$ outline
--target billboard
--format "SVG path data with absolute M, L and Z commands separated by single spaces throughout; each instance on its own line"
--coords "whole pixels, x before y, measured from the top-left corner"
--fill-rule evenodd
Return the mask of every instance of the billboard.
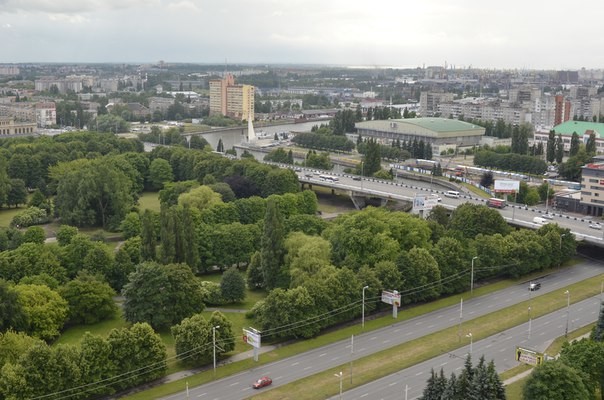
M 394 304 L 398 306 L 400 305 L 400 302 L 401 296 L 396 290 L 392 291 L 388 291 L 384 290 L 383 292 L 382 290 L 382 302 L 389 304 Z
M 244 327 L 243 332 L 243 341 L 248 344 L 254 347 L 255 348 L 260 348 L 261 346 L 261 336 L 259 332 L 251 329 L 245 329 Z
M 432 208 L 438 205 L 438 200 L 437 196 L 431 195 L 425 196 L 421 196 L 415 195 L 413 203 L 413 210 L 416 211 L 432 210 Z
M 516 361 L 518 361 L 526 364 L 531 365 L 537 366 L 542 364 L 544 360 L 544 354 L 536 351 L 516 346 L 516 353 L 515 357 Z
M 494 182 L 494 192 L 501 193 L 518 193 L 519 191 L 519 186 L 520 182 L 515 180 L 497 180 L 497 178 Z

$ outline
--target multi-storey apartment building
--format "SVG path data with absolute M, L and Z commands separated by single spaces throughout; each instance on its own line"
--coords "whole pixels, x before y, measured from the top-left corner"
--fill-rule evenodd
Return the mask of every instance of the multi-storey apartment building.
M 422 92 L 420 95 L 420 115 L 424 117 L 433 116 L 439 112 L 438 106 L 442 103 L 447 103 L 453 101 L 455 96 L 453 93 L 441 92 Z
M 40 102 L 35 105 L 35 109 L 36 121 L 38 127 L 48 127 L 56 124 L 56 106 L 54 102 Z
M 590 163 L 582 167 L 581 186 L 581 198 L 580 202 L 587 214 L 600 217 L 603 215 L 604 205 L 604 160 L 596 160 L 596 162 Z
M 215 79 L 209 81 L 210 93 L 210 115 L 218 114 L 244 120 L 254 120 L 254 94 L 255 88 L 250 85 L 236 85 L 232 75 L 226 74 L 223 79 Z

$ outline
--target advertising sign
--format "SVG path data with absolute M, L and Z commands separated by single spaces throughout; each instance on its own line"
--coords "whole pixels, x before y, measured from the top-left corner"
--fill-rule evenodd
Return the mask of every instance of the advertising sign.
M 516 353 L 515 357 L 516 361 L 518 361 L 526 364 L 531 365 L 537 366 L 542 364 L 544 359 L 544 354 L 530 349 L 523 348 L 516 346 Z
M 261 344 L 261 337 L 260 333 L 254 330 L 249 329 L 249 330 L 244 328 L 243 331 L 243 341 L 248 344 L 254 347 L 255 348 L 260 348 Z
M 426 210 L 428 211 L 438 205 L 438 198 L 435 196 L 419 196 L 415 195 L 413 203 L 413 207 L 414 211 L 422 211 Z
M 400 302 L 401 296 L 396 290 L 394 291 L 388 291 L 384 290 L 382 293 L 382 302 L 389 304 L 394 304 L 398 306 L 400 305 Z
M 501 193 L 518 193 L 519 191 L 519 186 L 520 182 L 519 181 L 511 180 L 497 180 L 497 178 L 494 182 L 494 192 Z

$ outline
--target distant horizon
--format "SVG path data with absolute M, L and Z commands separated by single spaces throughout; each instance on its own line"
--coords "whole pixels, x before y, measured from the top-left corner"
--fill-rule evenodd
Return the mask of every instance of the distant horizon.
M 376 69 L 408 70 L 419 69 L 421 70 L 431 68 L 440 67 L 444 68 L 444 65 L 407 66 L 383 64 L 367 65 L 303 63 L 265 62 L 229 62 L 225 67 L 234 66 L 285 67 L 332 68 L 365 70 Z M 225 63 L 215 62 L 174 61 L 156 60 L 154 61 L 32 61 L 8 62 L 0 61 L 0 65 L 25 65 L 29 64 L 34 65 L 118 65 L 122 64 L 129 65 L 156 65 L 163 61 L 165 66 L 178 65 L 225 66 Z M 588 71 L 599 71 L 604 70 L 604 66 L 591 68 L 583 67 L 549 68 L 491 67 L 469 66 L 458 67 L 454 65 L 447 65 L 447 71 L 480 70 L 507 71 L 577 71 L 585 70 Z
M 404 2 L 397 0 L 383 0 L 374 4 L 359 0 L 256 0 L 252 2 L 240 0 L 94 0 L 76 2 L 71 0 L 0 0 L 0 41 L 2 45 L 2 61 L 13 63 L 125 63 L 129 64 L 154 63 L 161 59 L 190 64 L 318 65 L 399 67 L 412 69 L 424 66 L 453 65 L 459 69 L 548 71 L 585 69 L 596 70 L 604 68 L 604 41 L 600 19 L 601 1 L 592 0 L 570 3 L 554 0 L 547 3 L 518 0 L 487 2 L 480 0 L 424 0 L 420 2 Z

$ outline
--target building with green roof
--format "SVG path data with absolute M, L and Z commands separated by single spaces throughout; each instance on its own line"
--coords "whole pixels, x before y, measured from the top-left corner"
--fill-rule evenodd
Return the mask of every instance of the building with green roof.
M 573 133 L 577 133 L 581 142 L 585 144 L 592 132 L 594 133 L 596 138 L 596 152 L 599 154 L 604 153 L 604 123 L 570 120 L 555 126 L 552 128 L 556 135 L 561 134 L 564 145 L 564 150 L 568 152 L 570 149 L 571 138 Z M 545 147 L 549 136 L 549 132 L 535 132 L 535 140 L 537 143 L 542 142 Z
M 481 139 L 485 133 L 485 128 L 477 125 L 454 119 L 438 118 L 423 118 L 380 120 L 359 122 L 355 124 L 358 134 L 365 138 L 371 137 L 383 144 L 390 144 L 396 140 L 403 141 L 423 140 L 427 144 L 431 144 L 434 154 L 438 154 L 450 148 L 456 149 L 463 148 L 469 148 L 480 145 Z

